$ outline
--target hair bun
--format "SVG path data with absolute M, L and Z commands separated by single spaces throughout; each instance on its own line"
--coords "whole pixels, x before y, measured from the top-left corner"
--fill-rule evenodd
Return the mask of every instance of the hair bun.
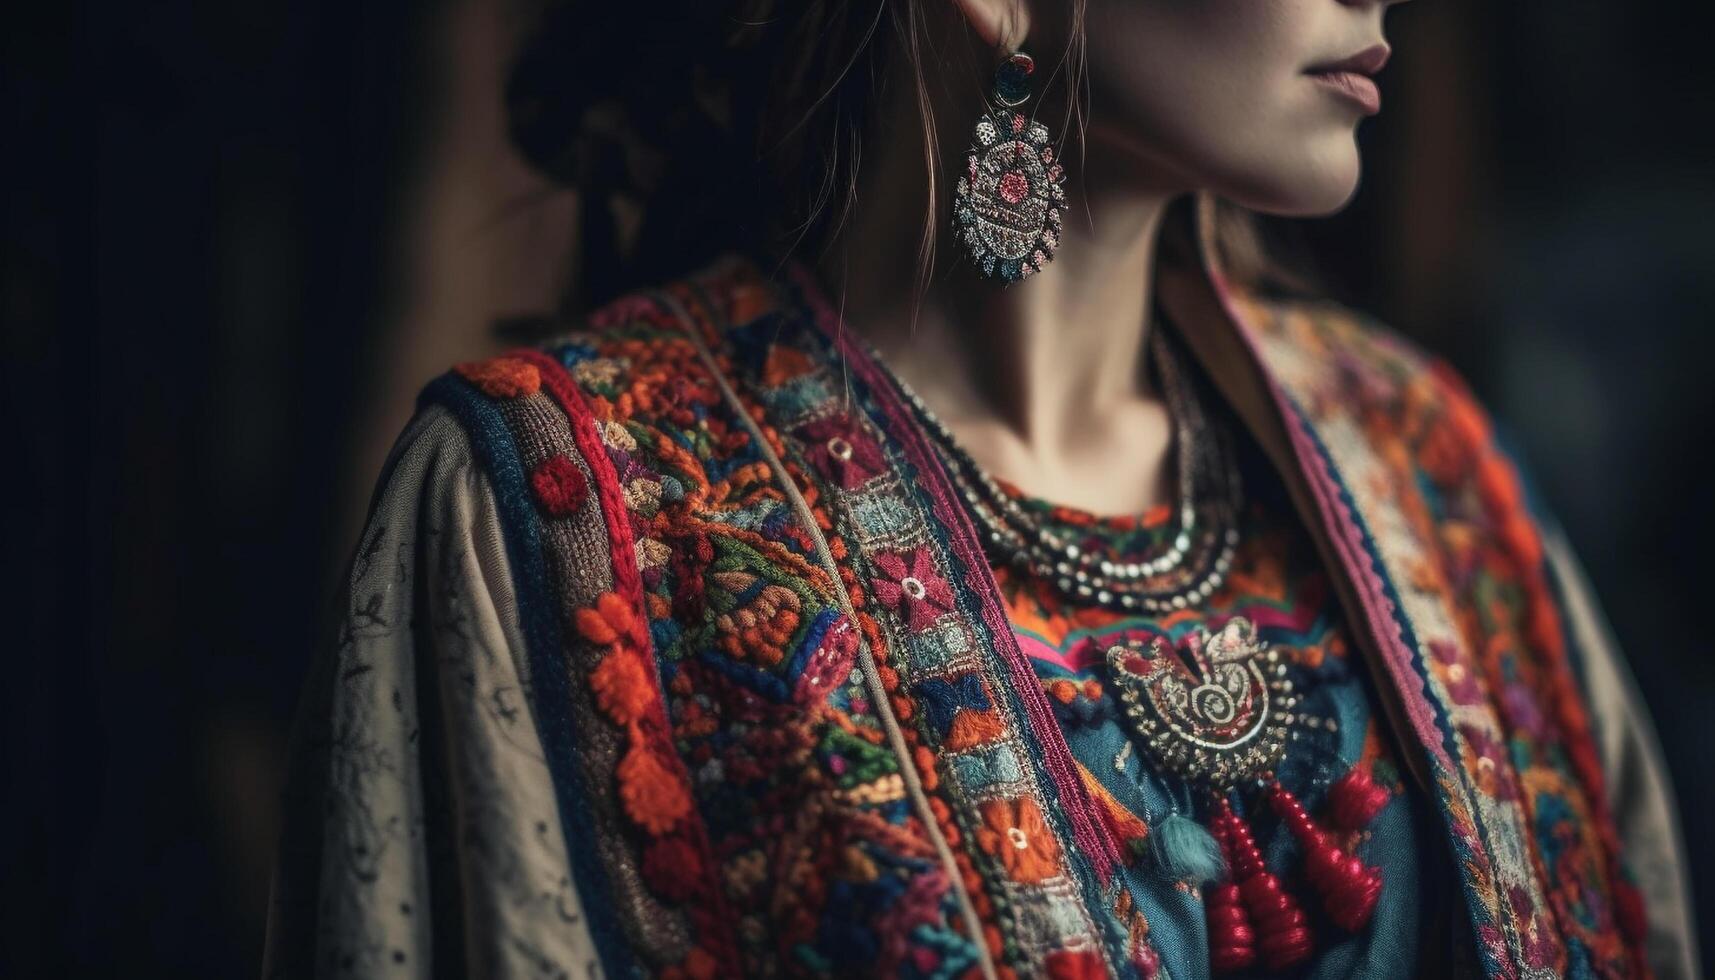
M 528 161 L 551 179 L 568 185 L 595 185 L 641 193 L 650 190 L 651 163 L 672 156 L 690 140 L 707 139 L 717 127 L 698 97 L 698 83 L 715 84 L 717 77 L 712 60 L 725 57 L 719 3 L 677 5 L 664 17 L 659 4 L 560 2 L 550 7 L 514 63 L 505 93 L 511 139 Z
M 583 286 L 589 300 L 689 266 L 716 250 L 749 245 L 735 236 L 748 228 L 747 207 L 754 214 L 755 169 L 750 140 L 738 138 L 734 125 L 752 122 L 733 110 L 732 83 L 747 70 L 734 41 L 740 28 L 724 2 L 679 4 L 579 3 L 563 0 L 547 9 L 513 65 L 504 96 L 511 140 L 527 161 L 552 181 L 577 188 L 583 199 Z M 610 204 L 618 196 L 641 208 L 642 224 L 623 251 Z

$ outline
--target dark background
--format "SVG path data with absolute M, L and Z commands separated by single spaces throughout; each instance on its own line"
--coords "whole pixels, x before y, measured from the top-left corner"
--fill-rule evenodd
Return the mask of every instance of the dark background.
M 381 457 L 420 382 L 448 362 L 486 350 L 491 319 L 549 302 L 570 264 L 552 218 L 567 206 L 506 154 L 496 113 L 498 76 L 528 11 L 495 1 L 195 4 L 189 2 L 17 4 L 0 32 L 5 108 L 0 279 L 6 487 L 19 496 L 3 510 L 9 620 L 4 691 L 7 836 L 0 972 L 247 976 L 258 967 L 284 735 L 329 596 Z M 1706 770 L 1714 679 L 1704 618 L 1715 583 L 1707 466 L 1715 265 L 1709 38 L 1666 5 L 1575 0 L 1433 0 L 1396 9 L 1389 27 L 1399 53 L 1384 79 L 1389 109 L 1363 131 L 1369 174 L 1351 210 L 1297 230 L 1340 292 L 1452 359 L 1507 425 L 1588 566 L 1656 718 L 1681 797 L 1695 882 L 1715 882 L 1715 847 L 1702 827 L 1715 802 Z

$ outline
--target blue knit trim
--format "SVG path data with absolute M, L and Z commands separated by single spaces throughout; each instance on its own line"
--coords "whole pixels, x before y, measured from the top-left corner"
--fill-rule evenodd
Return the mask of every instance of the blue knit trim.
M 419 398 L 419 407 L 437 403 L 450 411 L 467 433 L 475 456 L 493 488 L 517 597 L 521 627 L 531 667 L 534 715 L 557 800 L 566 851 L 591 935 L 608 976 L 632 976 L 632 951 L 617 921 L 604 867 L 594 846 L 598 837 L 576 750 L 576 732 L 569 710 L 571 685 L 562 630 L 556 611 L 555 592 L 542 547 L 536 514 L 514 438 L 498 409 L 481 392 L 451 372 L 428 384 Z

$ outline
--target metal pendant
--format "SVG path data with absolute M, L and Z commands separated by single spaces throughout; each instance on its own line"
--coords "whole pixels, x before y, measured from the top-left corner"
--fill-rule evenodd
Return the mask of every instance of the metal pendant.
M 1282 758 L 1297 699 L 1278 652 L 1259 640 L 1252 622 L 1236 615 L 1214 634 L 1200 628 L 1182 644 L 1183 658 L 1164 637 L 1118 644 L 1108 648 L 1107 657 L 1126 717 L 1135 728 L 1142 748 L 1159 767 L 1217 791 L 1269 776 Z

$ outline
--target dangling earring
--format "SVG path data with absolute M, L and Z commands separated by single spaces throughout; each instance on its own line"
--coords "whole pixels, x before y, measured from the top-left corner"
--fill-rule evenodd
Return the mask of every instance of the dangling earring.
M 1040 271 L 1052 258 L 1060 242 L 1061 221 L 1066 205 L 1064 173 L 1046 127 L 1014 110 L 1030 98 L 1029 79 L 1034 70 L 1034 59 L 1020 51 L 1011 55 L 996 71 L 992 95 L 993 105 L 978 118 L 965 162 L 965 173 L 957 182 L 954 204 L 955 232 L 968 248 L 971 258 L 985 277 L 1017 281 Z

